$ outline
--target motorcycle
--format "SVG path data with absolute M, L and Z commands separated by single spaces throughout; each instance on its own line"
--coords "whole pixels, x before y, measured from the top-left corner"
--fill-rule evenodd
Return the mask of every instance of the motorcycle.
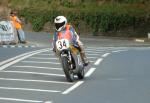
M 77 79 L 83 79 L 84 77 L 84 67 L 79 54 L 79 50 L 76 48 L 78 48 L 76 45 L 76 47 L 69 42 L 69 40 L 65 39 L 59 39 L 61 40 L 57 40 L 56 43 L 56 47 L 60 58 L 60 62 L 61 62 L 64 73 L 68 82 L 72 82 L 76 79 L 75 78 L 74 79 L 75 75 L 79 78 Z

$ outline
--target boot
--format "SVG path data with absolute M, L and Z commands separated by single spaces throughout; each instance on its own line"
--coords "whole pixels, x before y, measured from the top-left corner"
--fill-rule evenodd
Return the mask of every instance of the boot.
M 82 61 L 84 66 L 88 66 L 89 62 L 85 54 L 85 52 L 81 52 L 80 54 L 81 58 Z

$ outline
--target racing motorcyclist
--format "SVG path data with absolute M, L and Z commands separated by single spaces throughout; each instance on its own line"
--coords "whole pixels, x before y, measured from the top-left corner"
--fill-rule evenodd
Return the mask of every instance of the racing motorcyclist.
M 53 51 L 56 52 L 56 42 L 58 39 L 65 38 L 70 40 L 68 41 L 71 41 L 75 47 L 78 47 L 82 61 L 85 67 L 86 66 L 89 64 L 89 61 L 88 61 L 86 56 L 85 53 L 83 46 L 83 44 L 80 40 L 78 35 L 73 27 L 67 23 L 67 21 L 66 17 L 62 16 L 58 16 L 54 19 L 55 29 L 56 29 L 53 36 Z

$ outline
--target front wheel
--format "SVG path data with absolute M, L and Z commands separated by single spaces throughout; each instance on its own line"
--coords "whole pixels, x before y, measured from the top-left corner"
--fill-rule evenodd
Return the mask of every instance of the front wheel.
M 72 70 L 70 69 L 70 65 L 68 61 L 68 58 L 67 57 L 63 57 L 61 58 L 62 62 L 62 66 L 66 77 L 67 81 L 72 82 L 74 81 L 74 74 Z
M 79 79 L 84 79 L 84 67 L 80 66 L 79 73 L 78 71 L 77 75 Z

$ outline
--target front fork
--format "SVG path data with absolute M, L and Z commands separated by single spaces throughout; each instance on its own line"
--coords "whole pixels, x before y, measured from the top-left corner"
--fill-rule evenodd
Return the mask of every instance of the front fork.
M 62 53 L 61 56 L 66 56 L 68 58 L 68 62 L 70 65 L 70 69 L 73 69 L 73 66 L 71 53 L 69 50 L 67 54 L 66 53 Z
M 72 59 L 71 52 L 68 52 L 68 57 L 71 70 L 72 68 L 73 70 L 73 66 Z

